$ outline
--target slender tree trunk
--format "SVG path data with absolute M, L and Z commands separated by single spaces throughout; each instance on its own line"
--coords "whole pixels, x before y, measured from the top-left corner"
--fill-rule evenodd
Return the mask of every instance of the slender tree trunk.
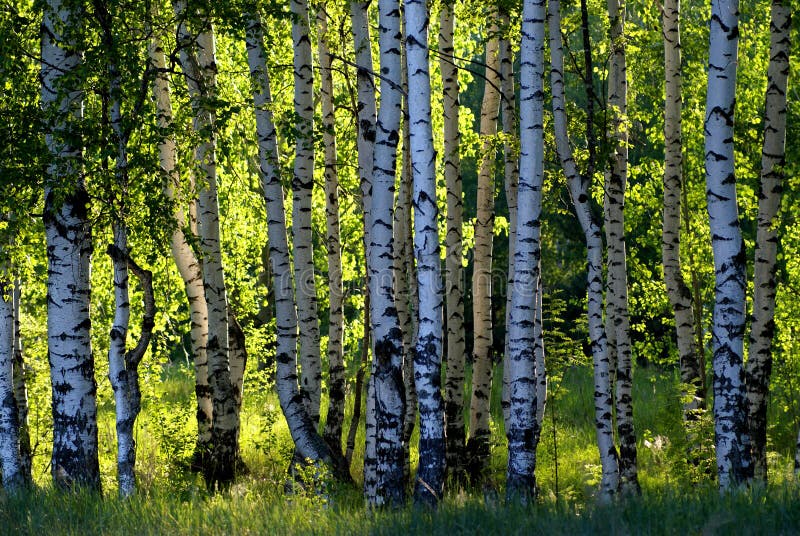
M 262 23 L 257 13 L 248 14 L 246 32 L 247 53 L 253 91 L 259 152 L 259 170 L 266 204 L 272 278 L 275 294 L 276 326 L 277 331 L 276 360 L 277 365 L 276 382 L 279 399 L 298 455 L 318 463 L 333 463 L 330 452 L 324 441 L 317 433 L 315 425 L 302 401 L 299 389 L 296 363 L 297 359 L 297 320 L 287 234 L 283 192 L 283 188 L 280 180 L 276 133 L 272 118 L 272 106 L 266 62 Z
M 14 283 L 13 296 L 14 330 L 14 360 L 13 371 L 14 393 L 18 416 L 21 465 L 24 482 L 29 486 L 32 482 L 32 453 L 29 424 L 28 420 L 29 408 L 27 388 L 27 366 L 24 359 L 20 325 L 21 282 L 18 278 Z
M 213 489 L 217 484 L 224 487 L 232 481 L 235 475 L 235 464 L 238 454 L 237 440 L 239 424 L 235 392 L 230 373 L 227 295 L 221 256 L 218 200 L 217 195 L 215 112 L 208 104 L 216 95 L 216 77 L 215 42 L 212 25 L 206 13 L 196 13 L 200 28 L 196 37 L 191 37 L 187 26 L 185 0 L 178 0 L 175 10 L 178 17 L 178 34 L 181 64 L 188 85 L 194 113 L 193 130 L 202 137 L 194 152 L 199 174 L 199 193 L 198 212 L 199 246 L 203 258 L 202 267 L 205 300 L 208 308 L 208 338 L 207 342 L 208 380 L 212 395 L 212 450 L 210 462 L 204 467 L 204 476 L 208 487 Z
M 517 209 L 517 192 L 519 176 L 519 159 L 514 77 L 512 48 L 508 36 L 502 36 L 499 42 L 501 91 L 502 126 L 504 138 L 504 187 L 509 214 L 508 243 L 508 272 L 506 286 L 505 329 L 502 404 L 504 421 L 509 418 L 508 411 L 510 404 L 508 397 L 508 368 L 505 357 L 509 355 L 509 319 L 511 307 L 514 266 L 514 256 L 516 244 Z M 501 11 L 501 23 L 505 29 L 510 25 L 508 13 Z
M 370 36 L 368 8 L 371 1 L 354 1 L 350 3 L 351 13 L 351 22 L 357 71 L 357 141 L 358 163 L 364 230 L 364 254 L 367 265 L 370 245 L 370 219 L 372 191 L 372 180 L 374 164 L 374 148 L 376 137 L 376 104 Z M 364 490 L 366 497 L 375 496 L 377 483 L 376 426 L 371 373 L 367 383 L 367 394 L 365 418 Z M 369 310 L 371 306 L 369 277 L 370 273 L 367 267 L 366 272 L 367 286 L 364 307 L 364 330 L 363 344 L 370 345 L 370 326 L 371 322 Z M 366 368 L 360 372 L 362 379 L 369 361 L 369 346 L 362 348 L 362 366 Z M 348 450 L 353 454 L 349 446 L 351 435 L 355 439 L 355 425 L 359 421 L 353 420 L 348 437 Z
M 13 493 L 22 488 L 25 483 L 24 471 L 20 449 L 20 435 L 19 416 L 15 399 L 14 378 L 14 287 L 7 266 L 2 269 L 0 284 L 0 464 L 2 468 L 2 484 L 5 490 Z
M 96 385 L 90 334 L 90 258 L 92 251 L 91 223 L 88 217 L 88 197 L 82 177 L 82 152 L 78 124 L 82 117 L 83 100 L 82 81 L 79 72 L 83 54 L 77 44 L 84 14 L 79 7 L 56 0 L 49 0 L 44 6 L 41 39 L 42 54 L 41 75 L 42 86 L 41 99 L 47 121 L 45 141 L 52 160 L 45 171 L 45 193 L 44 220 L 48 257 L 48 345 L 52 387 L 53 445 L 51 468 L 54 479 L 59 487 L 68 488 L 74 483 L 100 490 L 97 433 Z
M 494 167 L 496 158 L 495 139 L 499 110 L 500 65 L 499 56 L 499 41 L 495 7 L 491 8 L 491 21 L 489 25 L 485 51 L 485 82 L 480 122 L 481 154 L 477 190 L 477 212 L 475 224 L 474 269 L 472 283 L 474 336 L 472 378 L 472 395 L 470 403 L 470 435 L 466 449 L 471 455 L 469 471 L 473 482 L 483 482 L 490 457 L 491 392 L 493 365 L 492 347 L 493 339 L 492 310 L 492 257 L 494 226 Z
M 684 280 L 681 269 L 680 250 L 681 209 L 683 184 L 682 131 L 681 115 L 682 105 L 681 89 L 682 83 L 680 32 L 680 0 L 665 0 L 662 13 L 665 50 L 665 108 L 664 131 L 665 138 L 664 195 L 662 250 L 665 284 L 674 315 L 682 383 L 685 387 L 684 396 L 691 397 L 683 403 L 684 420 L 696 420 L 696 413 L 703 405 L 704 391 L 699 356 L 702 349 L 697 347 L 694 337 L 693 302 L 692 292 Z
M 596 431 L 602 469 L 600 496 L 603 501 L 609 501 L 618 489 L 618 459 L 613 436 L 612 410 L 613 406 L 610 381 L 610 370 L 607 352 L 607 343 L 603 321 L 603 271 L 602 260 L 603 252 L 601 229 L 592 212 L 590 191 L 591 177 L 589 173 L 580 175 L 574 159 L 568 135 L 563 72 L 563 51 L 560 20 L 560 0 L 550 0 L 548 12 L 550 35 L 552 101 L 556 146 L 578 219 L 587 241 L 588 328 L 594 367 L 594 396 Z M 592 139 L 592 123 L 588 122 L 587 138 Z M 588 169 L 592 169 L 593 162 L 590 157 Z M 586 70 L 591 74 L 591 60 Z
M 292 38 L 294 46 L 294 109 L 296 121 L 296 152 L 294 164 L 292 218 L 294 265 L 297 299 L 297 308 L 300 337 L 301 389 L 308 412 L 316 426 L 319 422 L 321 383 L 320 341 L 315 274 L 313 260 L 313 241 L 311 223 L 314 158 L 313 123 L 314 113 L 312 59 L 308 5 L 306 0 L 291 0 L 290 4 L 292 15 Z
M 624 198 L 627 180 L 628 151 L 627 100 L 627 77 L 624 26 L 626 11 L 624 0 L 608 0 L 608 10 L 611 27 L 611 38 L 612 54 L 609 78 L 609 105 L 612 111 L 613 139 L 613 153 L 607 178 L 606 191 L 607 208 L 606 219 L 606 230 L 608 254 L 608 275 L 609 283 L 608 304 L 615 334 L 616 372 L 616 413 L 619 442 L 619 458 L 620 492 L 627 494 L 641 494 L 638 481 L 636 439 L 633 418 L 632 393 L 632 371 L 626 253 L 624 230 Z
M 329 290 L 329 329 L 327 350 L 329 366 L 329 377 L 328 382 L 329 404 L 324 432 L 324 437 L 332 451 L 342 455 L 342 431 L 344 416 L 345 388 L 345 371 L 343 357 L 343 293 L 341 247 L 339 225 L 338 174 L 333 97 L 333 81 L 328 43 L 328 15 L 324 5 L 320 4 L 317 11 L 318 39 L 318 49 L 320 68 L 320 93 L 322 104 L 322 123 L 324 151 L 326 212 L 326 232 Z
M 509 373 L 509 419 L 506 425 L 509 455 L 507 473 L 507 501 L 528 504 L 536 496 L 536 441 L 539 435 L 535 412 L 537 404 L 534 349 L 537 345 L 534 314 L 540 286 L 540 240 L 544 151 L 543 113 L 544 97 L 543 87 L 545 32 L 544 24 L 546 12 L 544 0 L 525 0 L 523 5 L 520 54 L 520 165 L 519 170 L 517 236 L 514 265 L 515 271 L 509 330 L 510 353 L 508 357 Z
M 405 392 L 402 374 L 403 355 L 402 338 L 395 303 L 393 275 L 394 257 L 392 228 L 397 149 L 401 111 L 401 33 L 399 3 L 395 0 L 380 0 L 378 5 L 379 13 L 379 37 L 381 72 L 381 105 L 377 116 L 373 171 L 371 204 L 368 216 L 369 240 L 367 262 L 372 328 L 373 362 L 366 410 L 375 413 L 375 435 L 374 460 L 370 451 L 365 452 L 365 467 L 375 465 L 375 482 L 365 482 L 366 501 L 370 507 L 401 505 L 405 497 L 403 483 L 403 449 L 402 444 L 405 407 Z
M 186 238 L 186 233 L 191 232 L 184 208 L 185 202 L 180 195 L 180 178 L 177 166 L 177 155 L 174 137 L 169 134 L 159 141 L 159 163 L 165 178 L 164 191 L 166 197 L 175 203 L 174 211 L 175 227 L 171 237 L 171 253 L 183 281 L 188 302 L 190 319 L 190 338 L 195 374 L 195 391 L 197 406 L 198 437 L 192 464 L 199 471 L 206 464 L 211 447 L 211 435 L 212 409 L 211 392 L 208 382 L 207 362 L 208 314 L 204 293 L 201 267 Z M 156 70 L 153 90 L 159 128 L 167 132 L 172 128 L 173 116 L 165 55 L 160 38 L 155 33 L 150 43 L 150 62 Z
M 765 99 L 765 119 L 759 206 L 754 269 L 754 292 L 749 345 L 749 356 L 746 366 L 746 377 L 748 412 L 748 427 L 752 443 L 753 470 L 756 479 L 766 482 L 767 478 L 767 402 L 772 364 L 772 342 L 775 328 L 776 260 L 778 242 L 777 219 L 783 188 L 785 157 L 787 81 L 789 72 L 791 9 L 788 2 L 781 0 L 773 0 L 771 11 L 771 26 L 770 60 L 767 76 L 767 91 Z
M 348 430 L 345 454 L 345 461 L 349 469 L 352 463 L 352 458 L 355 448 L 355 441 L 359 424 L 361 417 L 362 398 L 364 391 L 364 380 L 369 362 L 369 351 L 370 347 L 369 328 L 369 320 L 370 301 L 368 288 L 364 289 L 364 319 L 363 332 L 361 344 L 361 362 L 356 377 L 354 392 L 353 412 L 351 418 Z M 374 441 L 367 443 L 366 448 L 372 448 L 372 455 L 374 458 Z M 365 466 L 364 478 L 365 488 L 368 477 Z M 369 477 L 374 481 L 375 478 L 374 473 Z M 374 430 L 374 418 L 371 424 Z
M 743 341 L 745 321 L 746 258 L 739 223 L 735 186 L 733 133 L 738 46 L 738 0 L 713 0 L 710 27 L 709 62 L 705 126 L 705 144 L 706 192 L 716 279 L 712 338 L 713 346 L 715 442 L 719 484 L 721 490 L 727 490 L 746 481 L 751 470 L 743 363 Z
M 460 156 L 459 101 L 458 69 L 455 64 L 453 39 L 455 19 L 454 9 L 455 1 L 443 2 L 441 9 L 439 38 L 440 68 L 442 78 L 444 130 L 444 171 L 447 193 L 447 216 L 445 285 L 447 318 L 447 347 L 445 397 L 447 451 L 447 463 L 448 473 L 459 480 L 464 472 L 465 441 L 465 425 L 463 416 L 465 369 L 464 284 L 462 241 L 463 210 Z
M 408 86 L 410 146 L 414 189 L 414 247 L 417 264 L 417 282 L 420 300 L 418 313 L 419 323 L 418 337 L 414 354 L 414 376 L 418 399 L 420 419 L 419 464 L 414 494 L 415 502 L 436 505 L 443 492 L 445 467 L 444 409 L 441 388 L 441 363 L 443 347 L 443 293 L 440 262 L 440 248 L 438 236 L 438 209 L 436 193 L 436 175 L 432 125 L 428 43 L 428 30 L 429 14 L 425 0 L 405 0 L 406 51 Z

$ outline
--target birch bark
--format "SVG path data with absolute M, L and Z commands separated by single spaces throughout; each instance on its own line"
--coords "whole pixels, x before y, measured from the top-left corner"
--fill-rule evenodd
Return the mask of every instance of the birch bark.
M 14 379 L 14 294 L 14 287 L 7 266 L 2 268 L 0 284 L 0 466 L 2 466 L 2 484 L 4 489 L 11 493 L 17 492 L 25 483 L 24 472 L 20 450 L 20 434 L 19 417 L 15 398 Z

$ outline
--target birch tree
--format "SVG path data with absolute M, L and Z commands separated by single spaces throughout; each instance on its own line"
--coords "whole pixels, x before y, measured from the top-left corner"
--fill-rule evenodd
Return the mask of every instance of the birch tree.
M 573 205 L 587 244 L 587 276 L 588 298 L 587 312 L 589 336 L 593 360 L 595 424 L 602 471 L 600 487 L 600 499 L 607 503 L 617 491 L 619 479 L 618 458 L 615 444 L 612 416 L 613 404 L 606 336 L 603 321 L 603 249 L 601 228 L 592 211 L 590 190 L 593 162 L 591 153 L 585 174 L 579 172 L 569 140 L 564 84 L 563 49 L 561 34 L 560 0 L 549 0 L 548 9 L 551 62 L 551 83 L 554 131 L 557 151 L 566 179 Z M 592 140 L 592 122 L 588 121 L 587 139 Z M 591 75 L 591 61 L 586 61 L 587 75 Z M 588 43 L 588 27 L 583 44 Z
M 720 490 L 727 490 L 747 480 L 750 470 L 750 443 L 747 433 L 747 415 L 743 363 L 743 340 L 745 321 L 745 299 L 746 277 L 744 245 L 739 224 L 734 166 L 733 132 L 738 48 L 738 0 L 713 0 L 710 25 L 708 81 L 705 120 L 705 159 L 706 191 L 715 273 L 715 301 L 712 333 L 714 378 L 713 383 L 716 457 Z
M 475 481 L 481 481 L 489 461 L 490 449 L 491 390 L 493 366 L 492 345 L 493 341 L 492 304 L 492 257 L 494 226 L 494 190 L 495 138 L 499 113 L 500 64 L 499 59 L 499 34 L 496 9 L 492 7 L 485 50 L 485 82 L 480 121 L 481 153 L 477 187 L 477 210 L 475 224 L 475 236 L 474 263 L 472 284 L 474 337 L 472 377 L 472 396 L 470 402 L 470 434 L 467 449 L 470 453 L 470 476 Z
M 680 28 L 680 0 L 665 0 L 662 13 L 665 57 L 665 97 L 664 130 L 665 141 L 663 226 L 662 235 L 662 256 L 666 289 L 673 310 L 682 382 L 689 391 L 683 394 L 688 397 L 683 405 L 684 419 L 689 420 L 696 418 L 694 412 L 704 405 L 703 376 L 705 371 L 701 369 L 699 355 L 702 349 L 698 347 L 694 338 L 694 323 L 693 319 L 694 301 L 691 290 L 684 280 L 681 269 L 680 252 L 681 240 L 680 236 L 681 208 L 683 189 L 682 123 L 681 119 L 682 101 L 682 82 Z
M 771 7 L 770 42 L 770 58 L 767 76 L 767 88 L 764 113 L 764 133 L 754 271 L 754 291 L 749 343 L 749 355 L 745 370 L 747 394 L 748 428 L 752 444 L 753 470 L 755 479 L 767 482 L 767 403 L 772 365 L 772 345 L 775 327 L 776 261 L 779 238 L 777 233 L 778 215 L 783 190 L 785 157 L 787 84 L 789 69 L 791 10 L 789 3 L 781 0 L 773 0 Z
M 190 210 L 188 216 L 185 208 L 186 204 L 181 195 L 180 176 L 177 165 L 177 154 L 174 136 L 166 134 L 158 143 L 159 163 L 164 179 L 164 196 L 174 203 L 175 226 L 171 236 L 171 254 L 181 276 L 187 298 L 190 318 L 190 340 L 195 377 L 196 412 L 198 435 L 192 464 L 201 471 L 211 447 L 212 400 L 208 379 L 206 346 L 208 335 L 208 314 L 200 265 L 187 239 L 187 232 L 193 234 L 192 227 L 196 232 L 196 212 Z M 157 127 L 167 134 L 174 125 L 166 58 L 160 37 L 155 32 L 149 44 L 149 58 L 154 71 L 153 94 L 156 107 Z
M 328 40 L 328 14 L 324 5 L 320 5 L 317 10 L 318 50 L 320 69 L 320 93 L 322 109 L 322 120 L 326 209 L 326 237 L 329 287 L 329 330 L 327 351 L 329 366 L 329 377 L 328 382 L 329 404 L 324 432 L 324 437 L 332 451 L 341 454 L 342 430 L 344 415 L 345 391 L 345 371 L 343 357 L 343 293 L 341 248 L 339 224 L 339 209 L 337 160 L 335 122 L 333 99 L 333 81 Z
M 315 274 L 313 260 L 313 243 L 311 223 L 314 158 L 313 125 L 314 113 L 312 59 L 308 5 L 306 0 L 291 0 L 294 79 L 294 103 L 296 142 L 292 188 L 293 192 L 292 217 L 294 268 L 296 285 L 298 321 L 300 332 L 301 391 L 308 411 L 314 423 L 319 423 L 321 383 L 320 343 Z
M 0 464 L 2 468 L 2 483 L 4 488 L 12 493 L 18 491 L 25 483 L 24 472 L 20 448 L 20 434 L 19 417 L 15 398 L 14 379 L 14 338 L 15 334 L 14 315 L 14 287 L 7 265 L 2 268 L 0 283 Z
M 310 459 L 315 462 L 331 464 L 333 460 L 326 444 L 317 433 L 315 425 L 304 404 L 299 391 L 297 369 L 297 315 L 293 288 L 292 267 L 290 262 L 283 189 L 281 182 L 276 133 L 273 121 L 272 104 L 266 61 L 267 57 L 264 45 L 264 31 L 260 17 L 255 9 L 246 15 L 246 41 L 248 62 L 253 91 L 259 156 L 259 173 L 266 205 L 272 281 L 275 291 L 275 303 L 277 336 L 276 353 L 276 385 L 281 407 L 295 445 L 296 453 L 303 459 Z
M 510 502 L 530 503 L 536 495 L 535 469 L 538 428 L 535 414 L 536 400 L 534 349 L 537 344 L 534 323 L 535 305 L 539 289 L 541 248 L 540 241 L 544 154 L 543 111 L 544 100 L 543 81 L 544 72 L 545 10 L 544 0 L 526 0 L 523 4 L 520 53 L 520 155 L 518 193 L 518 212 L 514 266 L 515 272 L 512 293 L 512 307 L 509 317 L 509 418 L 506 424 L 506 435 L 508 439 L 508 455 L 506 499 Z
M 447 440 L 446 451 L 448 472 L 457 478 L 464 469 L 465 425 L 463 416 L 465 371 L 464 289 L 462 230 L 463 219 L 462 183 L 460 157 L 459 100 L 458 70 L 455 63 L 453 42 L 455 20 L 454 1 L 442 2 L 440 14 L 439 47 L 443 99 L 442 106 L 444 129 L 444 174 L 447 192 L 446 205 L 447 226 L 446 239 L 446 270 L 445 275 L 447 347 L 445 397 L 446 436 Z
M 626 12 L 624 0 L 608 0 L 608 12 L 610 21 L 611 55 L 608 84 L 608 103 L 612 113 L 612 153 L 605 185 L 605 223 L 608 257 L 607 330 L 613 330 L 613 344 L 609 344 L 609 352 L 613 353 L 612 363 L 616 363 L 615 407 L 619 440 L 619 462 L 620 490 L 624 493 L 640 493 L 637 471 L 636 439 L 633 420 L 632 396 L 632 372 L 626 250 L 624 227 L 624 200 L 628 170 L 627 81 L 627 74 L 624 27 Z
M 22 291 L 20 278 L 14 281 L 13 298 L 14 330 L 14 359 L 13 370 L 14 392 L 19 428 L 20 451 L 23 480 L 27 483 L 32 483 L 32 450 L 30 437 L 29 410 L 29 400 L 27 386 L 28 366 L 25 362 L 21 334 L 20 308 Z
M 368 414 L 371 409 L 375 414 L 374 453 L 369 450 L 365 451 L 365 466 L 374 465 L 375 481 L 365 482 L 366 501 L 370 507 L 401 504 L 405 496 L 403 485 L 403 449 L 402 445 L 405 404 L 405 392 L 402 374 L 403 354 L 402 339 L 395 302 L 393 275 L 394 258 L 392 230 L 397 148 L 402 108 L 401 101 L 401 32 L 399 3 L 395 0 L 379 0 L 379 37 L 381 76 L 380 82 L 381 102 L 377 117 L 372 182 L 372 193 L 367 221 L 369 242 L 367 256 L 373 360 L 368 397 Z
M 48 344 L 52 389 L 53 443 L 51 471 L 57 485 L 65 489 L 75 484 L 100 489 L 97 434 L 96 386 L 90 332 L 90 260 L 92 249 L 91 223 L 88 217 L 88 196 L 82 176 L 83 158 L 79 125 L 83 117 L 83 95 L 81 73 L 82 51 L 79 44 L 83 25 L 84 13 L 80 6 L 55 0 L 49 0 L 43 7 L 43 19 L 41 29 L 41 101 L 45 119 L 45 140 L 51 160 L 45 170 L 45 203 L 43 215 L 48 256 L 47 302 L 48 306 Z
M 181 65 L 189 90 L 193 113 L 193 129 L 201 138 L 194 152 L 197 165 L 199 198 L 198 209 L 199 249 L 202 256 L 202 272 L 205 298 L 208 310 L 208 338 L 206 347 L 208 360 L 208 380 L 212 395 L 212 449 L 210 461 L 204 468 L 204 477 L 209 488 L 228 485 L 234 478 L 238 447 L 237 442 L 239 422 L 234 385 L 231 380 L 229 350 L 229 331 L 227 294 L 221 257 L 219 217 L 217 189 L 215 111 L 211 105 L 216 93 L 216 77 L 215 40 L 211 22 L 206 13 L 187 13 L 184 0 L 175 2 L 175 11 L 178 18 L 178 41 Z M 195 21 L 200 28 L 196 36 L 192 36 L 187 25 L 188 19 Z

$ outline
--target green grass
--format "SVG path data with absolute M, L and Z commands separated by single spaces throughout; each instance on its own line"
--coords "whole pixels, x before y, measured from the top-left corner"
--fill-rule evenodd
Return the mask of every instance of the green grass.
M 500 491 L 458 490 L 450 492 L 436 512 L 409 507 L 396 511 L 366 512 L 360 489 L 332 484 L 324 496 L 311 493 L 284 494 L 285 472 L 293 447 L 275 395 L 256 380 L 250 381 L 242 419 L 242 455 L 250 470 L 229 491 L 209 496 L 200 477 L 185 470 L 195 437 L 191 373 L 185 367 L 171 367 L 152 385 L 137 428 L 139 493 L 127 502 L 115 498 L 113 409 L 102 404 L 100 431 L 104 494 L 100 496 L 88 493 L 61 493 L 50 488 L 47 437 L 41 438 L 35 465 L 37 489 L 17 497 L 0 496 L 0 534 L 409 534 L 520 534 L 543 533 L 570 534 L 788 534 L 800 532 L 800 489 L 791 470 L 791 446 L 771 442 L 771 486 L 720 495 L 709 475 L 686 464 L 677 380 L 673 374 L 644 369 L 637 371 L 634 394 L 642 495 L 602 507 L 593 499 L 599 474 L 593 419 L 591 371 L 585 367 L 569 367 L 551 395 L 538 452 L 537 477 L 541 489 L 538 503 L 530 508 L 506 507 L 501 501 L 506 459 L 502 423 L 497 417 L 490 477 Z M 353 473 L 360 480 L 364 431 L 360 432 Z M 558 451 L 558 488 L 556 492 L 554 441 Z M 705 424 L 703 444 L 711 442 L 709 423 Z M 493 402 L 496 418 L 500 412 L 498 396 Z

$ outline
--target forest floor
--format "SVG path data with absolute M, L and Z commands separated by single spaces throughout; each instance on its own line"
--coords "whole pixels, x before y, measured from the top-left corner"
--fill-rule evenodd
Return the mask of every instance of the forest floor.
M 786 407 L 774 409 L 770 437 L 770 485 L 719 495 L 713 480 L 713 428 L 708 420 L 697 425 L 693 450 L 689 451 L 680 416 L 679 387 L 674 373 L 645 368 L 636 371 L 634 399 L 639 452 L 640 497 L 621 498 L 611 505 L 598 505 L 594 495 L 599 479 L 599 462 L 594 440 L 591 369 L 571 366 L 552 385 L 538 456 L 537 477 L 540 490 L 538 504 L 528 508 L 504 506 L 502 495 L 506 454 L 498 399 L 494 400 L 496 423 L 489 485 L 480 490 L 451 490 L 436 512 L 410 507 L 396 511 L 366 512 L 360 490 L 328 481 L 325 494 L 300 491 L 288 496 L 283 492 L 292 444 L 275 397 L 257 378 L 250 381 L 243 411 L 242 456 L 250 471 L 227 491 L 209 495 L 200 477 L 187 470 L 195 433 L 191 372 L 183 366 L 167 369 L 140 417 L 137 435 L 139 494 L 126 501 L 117 500 L 115 483 L 113 405 L 100 405 L 100 440 L 104 495 L 78 492 L 65 494 L 52 490 L 49 477 L 47 437 L 40 438 L 34 470 L 37 490 L 15 497 L 0 496 L 0 534 L 226 534 L 529 534 L 533 533 L 588 534 L 800 534 L 800 484 L 791 472 L 795 416 Z M 363 453 L 356 448 L 352 474 L 358 482 Z M 686 463 L 687 452 L 692 452 L 693 463 Z M 363 446 L 363 430 L 356 443 Z

